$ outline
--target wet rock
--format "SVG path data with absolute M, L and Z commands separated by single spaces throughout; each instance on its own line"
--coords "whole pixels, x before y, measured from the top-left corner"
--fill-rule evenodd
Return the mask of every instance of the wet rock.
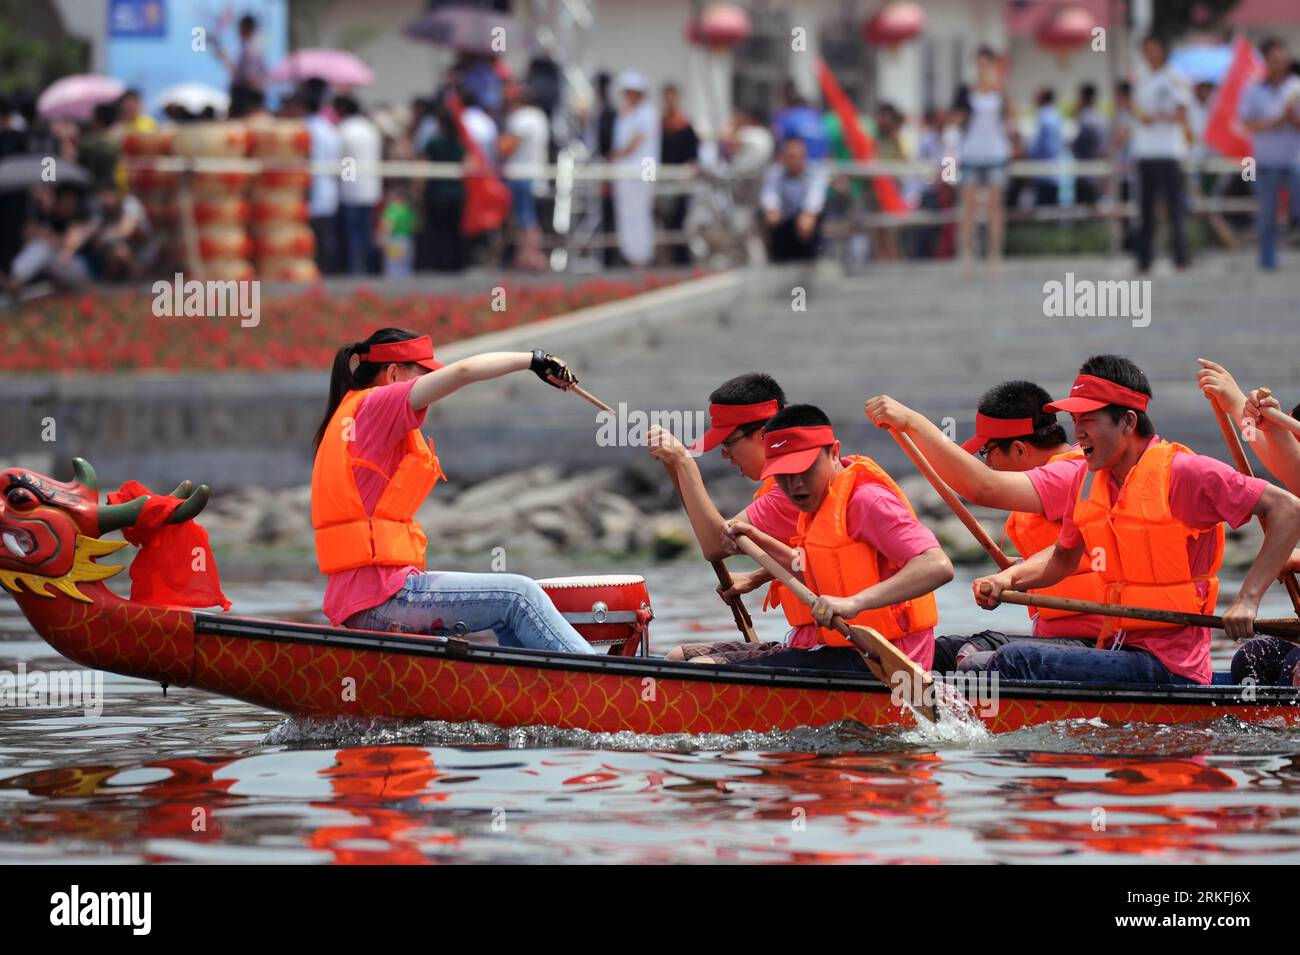
M 911 474 L 898 481 L 900 487 L 918 515 L 922 516 L 939 515 L 951 515 L 951 512 L 938 493 L 923 475 Z
M 662 561 L 674 560 L 684 555 L 692 547 L 696 546 L 696 541 L 688 520 L 683 516 L 667 514 L 654 519 L 651 529 L 650 542 L 650 550 L 654 559 Z
M 529 527 L 558 547 L 563 547 L 569 544 L 573 537 L 574 523 L 572 517 L 557 509 L 550 509 L 531 512 L 527 514 L 527 522 Z
M 500 476 L 469 487 L 455 497 L 456 506 L 467 511 L 474 510 L 512 500 L 531 489 L 550 485 L 559 478 L 559 469 L 552 465 L 540 465 L 533 468 Z

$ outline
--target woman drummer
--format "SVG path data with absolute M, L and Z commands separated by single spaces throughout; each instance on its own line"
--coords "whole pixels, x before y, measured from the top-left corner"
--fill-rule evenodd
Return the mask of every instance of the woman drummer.
M 428 406 L 471 383 L 529 369 L 553 387 L 568 390 L 577 380 L 564 361 L 539 351 L 485 353 L 446 365 L 436 361 L 429 337 L 387 327 L 338 350 L 332 370 L 328 405 L 316 437 L 311 496 L 318 566 L 328 577 L 323 611 L 334 625 L 358 629 L 441 635 L 492 630 L 502 645 L 571 652 L 594 652 L 532 579 L 512 574 L 425 570 L 426 537 L 414 515 L 437 481 L 445 478 L 431 444 L 420 431 Z

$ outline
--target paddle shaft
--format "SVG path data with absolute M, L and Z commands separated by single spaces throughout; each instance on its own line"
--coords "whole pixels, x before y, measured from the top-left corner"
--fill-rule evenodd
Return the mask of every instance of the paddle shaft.
M 831 627 L 842 635 L 863 654 L 873 673 L 888 686 L 896 686 L 895 673 L 905 673 L 904 685 L 909 688 L 909 704 L 932 721 L 937 721 L 937 714 L 932 704 L 925 701 L 933 695 L 927 691 L 932 681 L 931 675 L 908 657 L 892 643 L 872 628 L 850 624 L 836 614 L 831 621 Z M 809 588 L 756 543 L 743 535 L 734 538 L 741 550 L 757 562 L 773 577 L 811 608 L 819 598 Z
M 1238 434 L 1226 411 L 1221 407 L 1213 396 L 1208 396 L 1221 430 L 1237 469 L 1240 473 L 1253 478 L 1253 470 L 1246 455 L 1244 447 Z M 1279 575 L 1296 612 L 1300 616 L 1300 582 L 1293 571 L 1284 571 Z M 1267 534 L 1267 528 L 1261 517 L 1261 526 Z
M 739 595 L 734 595 L 727 600 L 737 628 L 747 642 L 756 642 L 758 638 L 748 611 Z M 577 395 L 603 411 L 613 414 L 617 413 L 611 407 L 575 383 L 571 388 Z M 735 584 L 723 561 L 710 561 L 719 583 L 725 589 L 729 589 Z M 685 509 L 685 502 L 676 474 L 670 471 L 674 487 Z
M 956 494 L 936 472 L 909 435 L 888 428 L 890 434 L 925 477 L 942 499 L 999 567 L 1005 570 L 1014 563 L 1001 549 Z
M 580 397 L 592 404 L 601 410 L 613 414 L 617 413 L 608 405 L 577 384 L 571 385 L 571 390 Z
M 1147 608 L 1108 604 L 1085 600 L 1009 590 L 1003 590 L 999 596 L 1001 602 L 1052 610 L 1145 620 L 1183 626 L 1225 629 L 1222 617 Z M 1300 642 L 1300 620 L 1255 620 L 1255 632 L 1278 637 L 1291 642 Z
M 732 612 L 737 628 L 744 637 L 746 642 L 757 642 L 757 635 L 753 627 L 752 619 L 740 595 L 734 595 L 726 600 Z M 734 581 L 724 562 L 720 560 L 708 561 L 714 571 L 719 583 L 724 590 L 730 590 L 734 585 Z M 685 499 L 676 473 L 670 470 L 670 476 L 679 499 L 685 510 Z

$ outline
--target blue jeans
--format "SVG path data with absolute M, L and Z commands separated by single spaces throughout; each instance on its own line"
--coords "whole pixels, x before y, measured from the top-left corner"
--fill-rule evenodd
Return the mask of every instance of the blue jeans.
M 457 635 L 478 631 L 493 630 L 500 645 L 562 652 L 591 653 L 596 652 L 564 618 L 538 584 L 530 578 L 514 574 L 446 572 L 430 571 L 409 575 L 402 589 L 382 604 L 352 615 L 344 623 L 349 628 L 414 634 Z
M 370 205 L 361 205 L 341 204 L 340 209 L 341 224 L 343 235 L 346 270 L 348 274 L 367 274 L 374 247 L 373 234 L 373 219 L 374 207 Z
M 513 179 L 508 181 L 508 185 L 512 198 L 512 210 L 516 217 L 519 229 L 528 229 L 538 225 L 538 219 L 536 209 L 536 201 L 533 191 L 533 180 L 526 180 Z
M 1256 171 L 1256 190 L 1258 198 L 1257 223 L 1257 232 L 1259 248 L 1259 264 L 1262 269 L 1273 270 L 1277 264 L 1277 207 L 1282 186 L 1289 185 L 1291 213 L 1293 218 L 1300 218 L 1300 167 L 1271 167 L 1259 166 Z
M 1152 653 L 1139 649 L 1100 650 L 1093 648 L 1024 643 L 1011 643 L 999 648 L 988 667 L 997 671 L 1004 679 L 1021 680 L 1103 683 L 1176 684 L 1189 685 L 1196 681 L 1171 673 Z
M 1232 683 L 1240 684 L 1249 679 L 1257 684 L 1291 686 L 1296 669 L 1300 664 L 1300 647 L 1270 636 L 1256 636 L 1243 642 L 1235 653 L 1231 666 Z

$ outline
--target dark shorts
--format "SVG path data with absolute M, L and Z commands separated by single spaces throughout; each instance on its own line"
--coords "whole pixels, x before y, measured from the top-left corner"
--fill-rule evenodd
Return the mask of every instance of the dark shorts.
M 822 646 L 815 649 L 798 649 L 782 648 L 782 652 L 766 655 L 752 662 L 757 666 L 789 668 L 838 672 L 854 672 L 869 673 L 870 671 L 861 653 L 853 647 L 833 646 Z
M 1020 643 L 1045 644 L 1060 646 L 1095 647 L 1095 640 L 1083 638 L 1040 638 L 1023 635 L 1009 635 L 995 631 L 983 631 L 972 635 L 948 635 L 935 637 L 934 673 L 949 673 L 958 671 L 958 657 L 965 657 L 969 653 L 991 653 L 1012 642 Z M 963 648 L 970 646 L 970 650 L 962 653 Z
M 713 658 L 715 662 L 722 664 L 742 663 L 781 653 L 789 648 L 782 642 L 757 642 L 729 641 L 714 643 L 686 644 L 679 646 L 683 659 L 688 661 L 705 656 Z

